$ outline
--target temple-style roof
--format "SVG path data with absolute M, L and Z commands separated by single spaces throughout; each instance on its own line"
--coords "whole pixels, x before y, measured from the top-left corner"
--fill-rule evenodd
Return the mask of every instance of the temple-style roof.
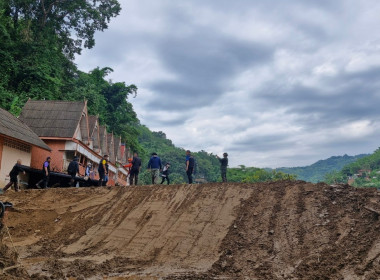
M 28 100 L 21 112 L 20 119 L 25 123 L 40 137 L 49 137 L 70 138 L 74 137 L 78 127 L 80 125 L 81 129 L 86 128 L 86 123 L 82 120 L 82 116 L 87 113 L 86 101 L 74 102 L 76 101 L 60 101 Z M 81 131 L 82 137 L 86 139 L 89 131 Z
M 51 150 L 38 136 L 33 130 L 20 120 L 5 110 L 0 108 L 0 134 L 32 145 L 37 146 L 46 150 Z

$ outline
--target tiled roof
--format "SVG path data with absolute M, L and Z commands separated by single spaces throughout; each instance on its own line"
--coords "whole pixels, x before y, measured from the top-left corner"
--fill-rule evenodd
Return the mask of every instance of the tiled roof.
M 69 101 L 44 101 L 28 100 L 21 112 L 20 119 L 25 123 L 40 137 L 73 137 L 80 120 L 86 104 L 84 101 L 79 102 Z
M 110 162 L 115 164 L 116 158 L 114 150 L 114 140 L 113 133 L 108 133 L 107 136 L 108 150 L 110 158 Z
M 93 135 L 95 126 L 98 120 L 98 117 L 96 116 L 88 116 L 89 130 L 90 138 Z
M 0 108 L 0 134 L 28 143 L 32 145 L 37 146 L 50 151 L 51 150 L 36 134 L 33 130 L 20 120 L 7 111 Z
M 123 160 L 120 157 L 120 153 L 121 137 L 119 136 L 114 136 L 114 155 L 116 159 L 120 162 Z

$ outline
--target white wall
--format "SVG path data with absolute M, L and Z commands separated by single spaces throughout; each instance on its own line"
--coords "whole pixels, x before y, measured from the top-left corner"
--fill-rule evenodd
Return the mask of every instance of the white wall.
M 30 166 L 31 160 L 31 153 L 29 152 L 24 151 L 4 145 L 3 148 L 2 156 L 1 160 L 0 179 L 0 187 L 2 188 L 8 183 L 10 179 L 9 177 L 9 173 L 13 167 L 16 163 L 18 159 L 21 159 L 22 163 L 22 165 Z M 27 180 L 27 178 L 23 176 L 22 181 Z

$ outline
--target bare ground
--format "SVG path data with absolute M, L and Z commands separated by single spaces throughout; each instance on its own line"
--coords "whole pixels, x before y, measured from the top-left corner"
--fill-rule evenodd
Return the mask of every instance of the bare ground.
M 284 181 L 271 183 L 249 184 L 210 184 L 194 185 L 144 186 L 121 188 L 78 188 L 22 191 L 18 193 L 8 192 L 0 197 L 2 201 L 11 201 L 15 207 L 6 220 L 12 239 L 3 231 L 0 246 L 0 269 L 18 264 L 16 268 L 5 271 L 0 270 L 0 279 L 76 279 L 283 279 L 324 279 L 367 280 L 380 278 L 380 223 L 376 212 L 380 212 L 380 193 L 375 189 L 356 189 L 346 186 L 330 186 L 323 184 L 313 184 L 300 181 L 294 182 Z M 20 258 L 16 257 L 15 250 Z

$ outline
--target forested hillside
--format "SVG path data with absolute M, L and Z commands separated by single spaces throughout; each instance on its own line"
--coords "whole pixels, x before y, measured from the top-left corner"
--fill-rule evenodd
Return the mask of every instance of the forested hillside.
M 136 139 L 138 133 L 135 127 L 139 124 L 136 114 L 127 99 L 137 94 L 137 88 L 134 84 L 128 85 L 123 82 L 114 83 L 106 80 L 107 75 L 111 72 L 111 68 L 97 68 L 89 73 L 84 73 L 77 68 L 73 61 L 75 55 L 79 55 L 83 48 L 91 48 L 95 45 L 94 36 L 95 31 L 104 31 L 111 19 L 120 13 L 120 5 L 117 0 L 73 1 L 33 1 L 22 0 L 18 1 L 0 1 L 0 106 L 16 115 L 18 115 L 28 98 L 34 99 L 57 100 L 88 100 L 89 114 L 99 115 L 100 121 L 116 134 L 121 135 L 123 140 L 134 149 L 139 149 Z
M 324 160 L 320 160 L 313 164 L 309 166 L 301 167 L 281 168 L 277 168 L 276 171 L 280 171 L 285 173 L 292 174 L 296 175 L 298 179 L 306 181 L 315 183 L 324 181 L 326 174 L 330 173 L 334 171 L 338 171 L 342 169 L 347 164 L 355 162 L 359 159 L 368 155 L 362 153 L 361 155 L 351 156 L 346 155 L 342 156 L 333 156 L 329 158 Z
M 187 182 L 185 168 L 185 149 L 177 147 L 173 144 L 171 140 L 166 138 L 166 134 L 163 132 L 152 132 L 145 126 L 141 125 L 139 128 L 139 134 L 138 141 L 142 147 L 143 151 L 142 157 L 143 161 L 143 170 L 146 169 L 147 164 L 150 157 L 151 153 L 156 152 L 160 157 L 164 165 L 167 161 L 171 164 L 170 171 L 170 177 L 171 183 L 182 183 Z M 195 159 L 195 172 L 194 176 L 196 180 L 200 179 L 200 183 L 206 181 L 211 182 L 220 181 L 219 161 L 215 155 L 202 151 L 199 152 L 192 152 Z M 143 182 L 147 184 L 151 181 L 148 172 L 143 175 Z
M 373 154 L 365 156 L 361 158 L 356 161 L 346 165 L 339 171 L 332 172 L 326 175 L 325 181 L 329 183 L 345 183 L 349 181 L 353 186 L 360 187 L 380 187 L 380 148 L 378 148 Z

